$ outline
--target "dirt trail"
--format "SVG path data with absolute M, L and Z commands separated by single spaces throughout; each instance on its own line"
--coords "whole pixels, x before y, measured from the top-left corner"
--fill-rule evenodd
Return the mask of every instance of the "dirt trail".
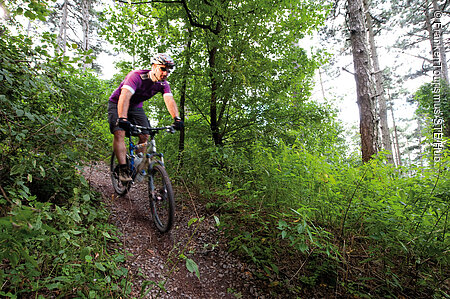
M 179 192 L 177 186 L 174 186 L 177 205 L 175 226 L 170 233 L 160 234 L 156 229 L 152 221 L 147 200 L 139 196 L 140 192 L 146 185 L 140 184 L 133 187 L 128 195 L 120 198 L 115 194 L 111 184 L 107 165 L 100 163 L 86 168 L 85 175 L 91 186 L 96 190 L 102 193 L 107 206 L 111 213 L 110 221 L 117 226 L 120 233 L 119 237 L 124 247 L 120 249 L 133 254 L 127 258 L 126 264 L 133 277 L 133 297 L 139 297 L 142 284 L 150 281 L 158 283 L 165 281 L 166 293 L 158 287 L 154 286 L 145 298 L 270 298 L 256 287 L 257 281 L 252 278 L 249 267 L 227 251 L 215 226 L 215 220 L 211 215 L 207 215 L 203 206 L 190 198 L 188 192 Z M 187 270 L 185 261 L 178 257 L 185 247 L 184 255 L 196 262 L 199 268 L 200 279 Z M 191 218 L 206 216 L 200 224 L 187 225 Z

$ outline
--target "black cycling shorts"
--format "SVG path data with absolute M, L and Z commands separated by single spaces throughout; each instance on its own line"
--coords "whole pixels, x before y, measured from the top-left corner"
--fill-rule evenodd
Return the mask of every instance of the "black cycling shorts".
M 150 127 L 150 124 L 146 115 L 142 107 L 138 108 L 134 108 L 130 107 L 128 111 L 128 119 L 132 124 L 141 126 Z M 110 131 L 113 135 L 115 131 L 124 129 L 118 127 L 117 122 L 118 124 L 118 118 L 117 103 L 109 102 L 108 111 L 108 120 L 110 128 Z M 149 131 L 145 130 L 141 130 L 143 134 L 149 134 Z

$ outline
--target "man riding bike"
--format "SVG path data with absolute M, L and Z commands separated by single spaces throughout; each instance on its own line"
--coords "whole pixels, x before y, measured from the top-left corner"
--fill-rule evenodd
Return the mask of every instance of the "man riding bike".
M 129 129 L 131 123 L 136 125 L 148 127 L 150 126 L 148 119 L 143 109 L 143 102 L 149 99 L 159 92 L 163 94 L 163 98 L 166 106 L 170 114 L 174 120 L 174 128 L 179 131 L 185 126 L 179 115 L 178 108 L 171 92 L 170 85 L 166 80 L 171 70 L 174 66 L 174 60 L 168 55 L 163 53 L 159 53 L 151 58 L 152 65 L 151 70 L 141 70 L 131 71 L 112 94 L 109 99 L 108 114 L 108 120 L 110 127 L 110 132 L 114 135 L 113 146 L 118 162 L 119 179 L 124 183 L 128 183 L 132 180 L 128 172 L 128 168 L 126 164 L 126 146 L 124 140 L 126 133 Z M 149 136 L 148 132 L 144 131 L 139 136 L 139 143 L 146 143 Z

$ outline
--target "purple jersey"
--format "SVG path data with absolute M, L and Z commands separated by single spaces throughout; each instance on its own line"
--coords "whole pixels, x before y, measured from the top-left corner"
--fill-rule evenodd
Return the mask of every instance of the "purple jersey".
M 129 73 L 121 83 L 117 89 L 113 92 L 108 101 L 115 103 L 119 103 L 118 102 L 122 87 L 128 89 L 132 94 L 130 101 L 130 107 L 136 108 L 137 107 L 142 107 L 144 101 L 149 99 L 159 92 L 163 94 L 171 94 L 170 84 L 166 81 L 158 82 L 154 82 L 148 77 L 149 70 L 137 70 Z

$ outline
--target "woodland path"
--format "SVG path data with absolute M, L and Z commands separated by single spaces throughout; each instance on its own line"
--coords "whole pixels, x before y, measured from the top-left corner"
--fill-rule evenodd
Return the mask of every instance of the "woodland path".
M 164 235 L 158 232 L 152 221 L 147 200 L 139 196 L 140 190 L 146 186 L 142 184 L 133 187 L 126 196 L 119 197 L 115 194 L 109 177 L 108 166 L 104 163 L 95 163 L 85 169 L 85 176 L 91 187 L 102 194 L 106 205 L 111 214 L 110 221 L 118 228 L 121 245 L 120 250 L 133 254 L 127 257 L 125 264 L 133 278 L 132 297 L 139 297 L 143 283 L 151 281 L 158 283 L 166 281 L 165 285 L 166 293 L 154 285 L 145 298 L 252 298 L 258 298 L 262 299 L 271 297 L 257 288 L 258 280 L 252 276 L 252 270 L 235 256 L 229 253 L 215 225 L 214 217 L 207 213 L 203 205 L 190 197 L 189 192 L 181 192 L 179 186 L 174 186 L 177 205 L 176 212 L 176 221 L 172 231 Z M 185 260 L 178 257 L 185 247 L 184 255 L 193 260 L 199 267 L 200 278 L 187 270 Z M 189 219 L 205 217 L 202 222 L 188 226 Z

